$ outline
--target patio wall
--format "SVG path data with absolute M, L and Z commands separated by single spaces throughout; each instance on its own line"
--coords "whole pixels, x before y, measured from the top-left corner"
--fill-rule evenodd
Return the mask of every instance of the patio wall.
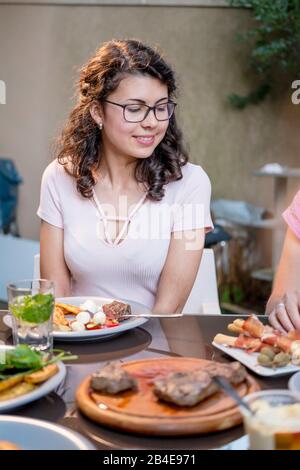
M 6 81 L 7 93 L 7 105 L 0 105 L 0 155 L 14 159 L 20 172 L 24 178 L 19 205 L 19 221 L 22 237 L 38 238 L 39 221 L 35 214 L 38 203 L 41 174 L 51 158 L 51 145 L 72 106 L 73 82 L 79 68 L 102 42 L 114 37 L 136 37 L 153 44 L 159 44 L 177 71 L 181 87 L 179 115 L 190 150 L 191 161 L 202 165 L 212 179 L 214 199 L 220 197 L 246 200 L 257 205 L 271 206 L 272 202 L 272 182 L 253 176 L 253 171 L 266 163 L 275 161 L 292 166 L 298 166 L 300 145 L 299 133 L 300 117 L 300 106 L 292 105 L 289 91 L 259 106 L 240 112 L 230 109 L 225 96 L 234 91 L 245 93 L 252 82 L 244 66 L 246 55 L 234 39 L 235 32 L 243 30 L 250 22 L 249 11 L 240 9 L 195 7 L 117 6 L 82 6 L 8 5 L 0 4 L 0 79 Z M 298 182 L 291 182 L 289 200 L 296 187 Z

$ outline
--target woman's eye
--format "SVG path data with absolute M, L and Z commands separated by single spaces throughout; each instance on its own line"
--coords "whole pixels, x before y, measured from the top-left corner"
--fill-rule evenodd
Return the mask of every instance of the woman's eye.
M 165 112 L 167 109 L 167 104 L 163 105 L 162 105 L 156 108 L 157 111 L 160 112 Z
M 133 112 L 133 113 L 141 111 L 141 107 L 137 106 L 132 107 L 131 105 L 131 107 L 127 107 L 127 109 L 129 112 Z

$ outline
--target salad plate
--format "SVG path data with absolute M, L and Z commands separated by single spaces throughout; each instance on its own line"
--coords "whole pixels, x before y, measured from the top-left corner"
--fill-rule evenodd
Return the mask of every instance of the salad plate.
M 25 393 L 19 395 L 20 391 L 15 391 L 9 394 L 9 398 L 7 399 L 2 395 L 6 392 L 13 389 L 13 386 L 0 392 L 0 413 L 3 412 L 14 409 L 34 401 L 46 395 L 56 389 L 64 379 L 66 374 L 66 367 L 63 362 L 59 361 L 57 363 L 56 361 L 57 369 L 56 373 L 41 383 L 35 385 L 32 390 Z M 0 366 L 5 363 L 5 356 L 7 352 L 16 349 L 12 346 L 0 345 Z M 1 389 L 1 379 L 0 381 L 0 391 Z
M 133 316 L 113 326 L 107 327 L 104 325 L 101 329 L 97 329 L 77 331 L 58 331 L 54 329 L 53 334 L 54 340 L 65 342 L 73 342 L 97 340 L 106 340 L 125 332 L 140 326 L 147 322 L 152 313 L 149 309 L 143 305 L 133 301 L 127 300 L 122 301 L 130 305 Z M 85 296 L 81 297 L 70 297 L 56 298 L 55 303 L 65 304 L 77 307 L 84 304 L 89 301 L 94 303 L 99 308 L 106 304 L 109 304 L 115 300 L 111 298 Z M 7 314 L 2 318 L 5 325 L 11 328 L 12 324 L 11 314 Z M 71 320 L 75 320 L 75 315 L 66 315 L 67 319 Z

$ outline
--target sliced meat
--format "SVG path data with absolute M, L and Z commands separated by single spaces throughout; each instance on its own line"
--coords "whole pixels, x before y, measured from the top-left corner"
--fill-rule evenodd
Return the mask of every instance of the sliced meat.
M 207 364 L 204 369 L 211 377 L 216 376 L 222 377 L 226 379 L 233 384 L 237 384 L 241 382 L 245 379 L 246 375 L 246 371 L 245 367 L 236 361 L 229 364 L 214 362 Z
M 116 301 L 111 302 L 111 303 L 103 305 L 102 308 L 104 312 L 106 315 L 107 319 L 112 320 L 122 321 L 128 318 L 131 314 L 131 309 L 130 305 L 122 302 Z
M 137 388 L 137 383 L 135 379 L 118 363 L 108 363 L 105 367 L 98 372 L 94 373 L 91 379 L 91 386 L 95 391 L 99 391 L 104 392 L 110 394 L 116 394 L 122 391 Z
M 206 365 L 202 368 L 187 372 L 177 372 L 169 374 L 166 378 L 162 378 L 154 381 L 154 387 L 153 391 L 156 396 L 162 400 L 168 402 L 181 406 L 187 406 L 192 407 L 215 393 L 219 388 L 217 384 L 212 380 L 213 376 L 223 377 L 233 384 L 237 384 L 243 381 L 246 376 L 246 369 L 238 362 L 226 364 L 214 362 Z
M 209 374 L 202 370 L 195 370 L 197 371 L 183 372 L 177 372 L 169 374 L 166 378 L 156 380 L 154 383 L 154 387 L 153 391 L 156 396 L 162 400 L 168 402 L 181 406 L 191 407 L 213 394 L 218 390 L 218 386 L 213 382 Z

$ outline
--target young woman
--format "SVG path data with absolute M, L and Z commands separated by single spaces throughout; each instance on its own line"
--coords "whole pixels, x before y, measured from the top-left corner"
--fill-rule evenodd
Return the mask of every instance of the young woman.
M 41 276 L 56 281 L 56 296 L 77 295 L 102 296 L 139 302 L 156 312 L 180 312 L 187 299 L 199 267 L 203 248 L 205 231 L 211 229 L 210 204 L 211 187 L 209 179 L 200 166 L 189 163 L 175 115 L 175 97 L 176 85 L 173 71 L 158 52 L 136 40 L 114 40 L 104 44 L 81 70 L 79 82 L 79 99 L 70 116 L 61 138 L 58 156 L 46 169 L 43 176 L 38 214 L 42 220 L 40 237 L 41 247 Z
M 290 207 L 284 212 L 283 216 L 288 225 L 288 228 L 278 269 L 275 280 L 273 291 L 267 305 L 266 313 L 269 314 L 269 321 L 274 327 L 283 332 L 294 330 L 300 330 L 300 190 L 296 195 Z

